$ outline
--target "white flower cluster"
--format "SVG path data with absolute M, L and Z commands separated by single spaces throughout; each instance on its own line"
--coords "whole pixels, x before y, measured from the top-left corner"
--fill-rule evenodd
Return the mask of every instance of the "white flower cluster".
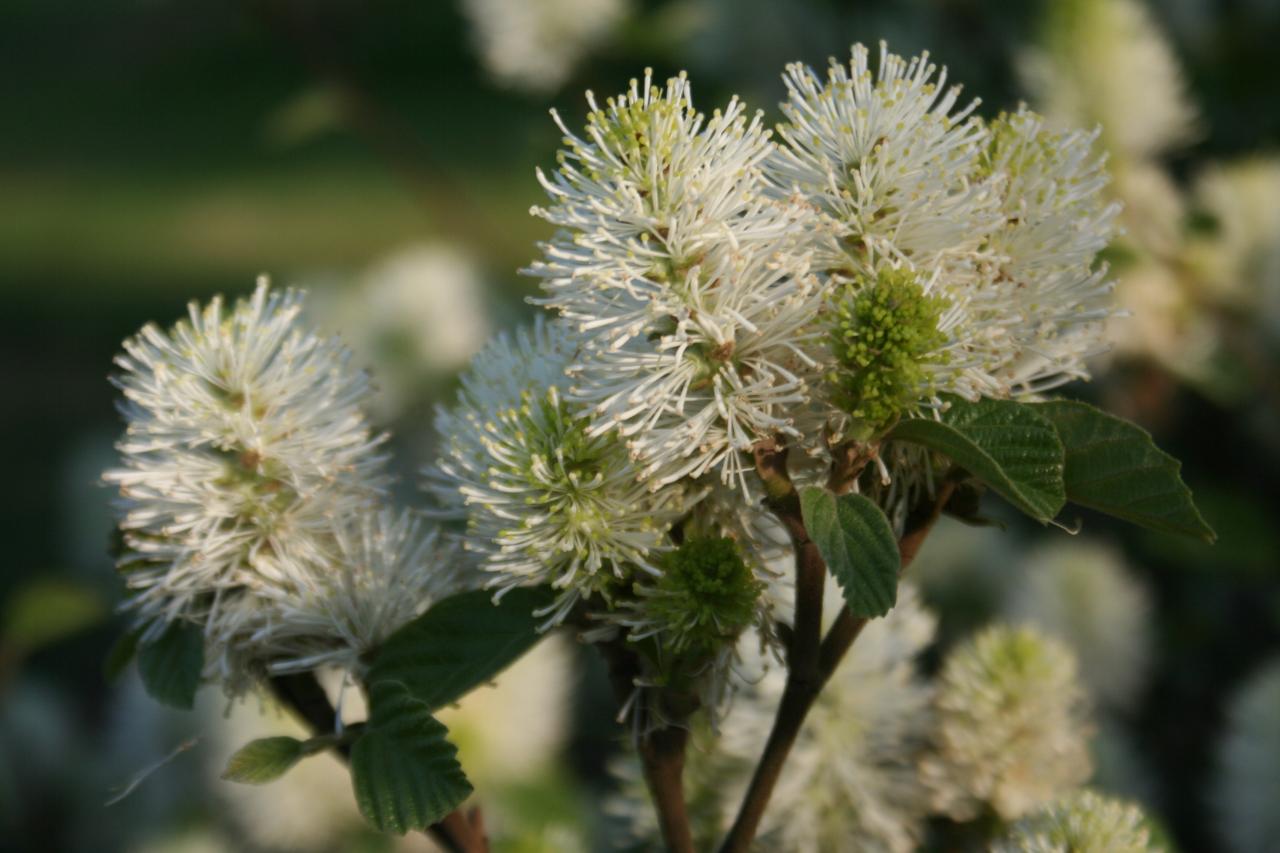
M 1136 805 L 1108 798 L 1086 789 L 1066 795 L 1044 808 L 1016 822 L 1007 832 L 1005 837 L 992 846 L 993 853 L 1073 853 L 1077 851 L 1094 851 L 1110 853 L 1146 853 L 1163 849 L 1152 840 L 1145 816 Z
M 761 518 L 752 450 L 772 440 L 800 448 L 796 477 L 813 477 L 836 443 L 864 444 L 875 471 L 851 485 L 881 503 L 897 524 L 933 487 L 927 452 L 877 444 L 898 417 L 933 417 L 950 393 L 971 399 L 1032 394 L 1086 374 L 1085 359 L 1097 351 L 1110 287 L 1095 258 L 1110 236 L 1116 209 L 1101 199 L 1106 178 L 1088 133 L 1050 131 L 1026 110 L 985 123 L 926 55 L 904 60 L 883 47 L 873 72 L 867 48 L 855 44 L 849 65 L 834 63 L 825 76 L 793 64 L 778 139 L 736 98 L 711 113 L 699 112 L 684 74 L 655 86 L 651 74 L 601 105 L 589 93 L 586 131 L 576 135 L 558 118 L 566 145 L 555 172 L 538 176 L 551 201 L 533 212 L 559 228 L 527 272 L 541 281 L 540 303 L 556 314 L 513 336 L 500 336 L 475 357 L 453 405 L 439 411 L 440 459 L 427 476 L 441 513 L 465 523 L 462 545 L 499 593 L 519 585 L 548 584 L 560 592 L 544 623 L 597 618 L 604 636 L 653 640 L 654 656 L 690 677 L 727 679 L 736 639 L 751 627 L 772 641 L 771 606 L 763 602 L 779 542 Z M 297 294 L 270 294 L 265 284 L 228 312 L 219 299 L 167 333 L 151 326 L 127 343 L 119 382 L 126 396 L 125 466 L 107 477 L 121 489 L 131 606 L 151 638 L 175 619 L 204 625 L 214 675 L 239 684 L 249 672 L 288 672 L 335 660 L 348 666 L 452 583 L 448 571 L 430 572 L 441 544 L 417 522 L 388 508 L 381 441 L 365 420 L 370 388 L 344 348 L 301 327 Z
M 730 537 L 757 578 L 735 593 L 704 587 L 689 608 L 741 607 L 771 580 L 767 565 L 778 549 L 761 524 L 752 450 L 770 440 L 801 448 L 793 457 L 797 477 L 815 476 L 830 446 L 845 441 L 876 443 L 896 418 L 933 416 L 951 393 L 970 399 L 1029 395 L 1087 375 L 1085 359 L 1099 351 L 1111 284 L 1095 257 L 1111 236 L 1117 208 L 1102 198 L 1106 177 L 1089 133 L 1051 131 L 1026 109 L 986 123 L 925 54 L 907 61 L 881 47 L 878 70 L 871 70 L 867 48 L 855 45 L 849 65 L 833 64 L 825 78 L 798 64 L 787 69 L 788 97 L 777 139 L 737 98 L 706 114 L 695 107 L 691 83 L 683 73 L 658 86 L 650 73 L 601 103 L 589 92 L 586 130 L 577 133 L 553 111 L 565 143 L 554 172 L 537 172 L 550 201 L 532 212 L 558 228 L 526 272 L 540 281 L 539 303 L 557 315 L 512 338 L 500 338 L 473 361 L 455 405 L 439 412 L 442 456 L 427 478 L 447 513 L 466 519 L 466 546 L 498 588 L 548 582 L 563 591 L 547 622 L 608 610 L 607 625 L 640 627 L 664 648 L 688 648 L 690 626 L 718 624 L 713 614 L 670 612 L 675 585 L 664 566 L 708 565 L 733 579 L 732 559 L 709 540 Z M 914 504 L 934 489 L 927 452 L 891 446 L 859 488 L 881 503 L 899 526 Z M 666 558 L 688 539 L 699 555 Z M 769 635 L 767 607 L 756 622 Z
M 505 86 L 535 93 L 551 92 L 560 87 L 573 71 L 576 64 L 623 22 L 630 11 L 630 0 L 463 0 L 460 7 L 472 26 L 474 40 L 485 68 L 495 80 Z
M 561 617 L 584 593 L 609 593 L 612 584 L 634 568 L 656 574 L 649 553 L 662 548 L 665 530 L 680 513 L 681 493 L 678 489 L 652 491 L 641 483 L 623 447 L 610 434 L 592 434 L 579 409 L 565 394 L 566 371 L 579 345 L 568 327 L 540 321 L 513 336 L 499 335 L 479 354 L 463 379 L 456 407 L 439 410 L 435 425 L 445 443 L 439 467 L 429 472 L 429 483 L 448 512 L 468 520 L 464 546 L 476 554 L 483 568 L 496 573 L 492 583 L 502 589 L 529 583 L 548 583 L 564 591 L 556 615 Z
M 1088 780 L 1092 769 L 1087 743 L 1091 730 L 1085 693 L 1077 678 L 1076 660 L 1064 646 L 1029 629 L 997 626 L 986 629 L 950 654 L 939 677 L 937 704 L 936 757 L 923 767 L 936 786 L 938 806 L 958 819 L 971 819 L 985 803 L 1005 820 L 1017 819 Z
M 1086 375 L 1085 359 L 1098 352 L 1111 286 L 1093 259 L 1111 236 L 1117 208 L 1102 198 L 1106 175 L 1091 148 L 1095 134 L 1051 132 L 1027 110 L 987 124 L 971 114 L 975 103 L 957 110 L 958 89 L 942 90 L 946 76 L 923 56 L 907 61 L 882 48 L 879 71 L 869 70 L 867 49 L 856 44 L 849 67 L 833 64 L 825 80 L 804 66 L 790 66 L 779 143 L 736 99 L 708 118 L 694 109 L 689 81 L 681 75 L 661 90 L 647 78 L 601 108 L 592 97 L 585 139 L 562 126 L 568 148 L 555 175 L 541 177 L 553 204 L 534 211 L 561 229 L 529 272 L 542 279 L 545 303 L 583 334 L 570 394 L 593 407 L 593 433 L 617 430 L 649 482 L 660 485 L 714 471 L 746 489 L 746 450 L 776 435 L 815 448 L 829 437 L 822 425 L 854 417 L 864 437 L 897 416 L 940 406 L 939 393 L 1002 397 L 1040 391 Z
M 1015 624 L 1027 624 L 1065 643 L 1079 660 L 1081 677 L 1098 705 L 1118 711 L 1130 708 L 1144 685 L 1152 645 L 1151 602 L 1146 588 L 1131 575 L 1120 554 L 1111 548 L 1093 543 L 1073 541 L 1040 548 L 1028 554 L 1008 585 L 1002 608 L 1005 618 Z
M 130 591 L 126 605 L 150 642 L 175 620 L 201 625 L 206 637 L 206 673 L 235 691 L 244 688 L 255 674 L 303 669 L 325 663 L 356 667 L 359 657 L 423 608 L 448 580 L 424 570 L 435 563 L 436 541 L 414 518 L 384 508 L 388 479 L 379 446 L 384 438 L 371 430 L 362 409 L 370 394 L 367 377 L 351 365 L 349 353 L 337 340 L 318 337 L 300 324 L 301 294 L 273 291 L 261 280 L 252 296 L 228 309 L 219 296 L 202 309 L 193 302 L 189 317 L 166 332 L 151 324 L 125 343 L 115 381 L 125 397 L 120 409 L 128 424 L 119 446 L 124 465 L 104 475 L 118 490 L 124 548 L 118 562 Z
M 594 407 L 594 433 L 616 430 L 642 464 L 642 475 L 659 485 L 718 469 L 726 482 L 744 478 L 746 467 L 740 454 L 762 436 L 786 432 L 798 437 L 789 412 L 805 401 L 800 373 L 813 362 L 804 355 L 805 330 L 817 308 L 804 254 L 797 251 L 798 212 L 773 203 L 764 195 L 763 163 L 773 150 L 759 113 L 749 119 L 737 99 L 708 118 L 694 109 L 689 81 L 682 75 L 659 90 L 648 75 L 601 110 L 591 95 L 586 141 L 560 124 L 569 146 L 554 177 L 538 174 L 554 205 L 533 211 L 563 229 L 544 249 L 547 258 L 528 272 L 542 279 L 547 304 L 582 333 L 584 350 L 571 367 L 576 381 L 572 394 Z

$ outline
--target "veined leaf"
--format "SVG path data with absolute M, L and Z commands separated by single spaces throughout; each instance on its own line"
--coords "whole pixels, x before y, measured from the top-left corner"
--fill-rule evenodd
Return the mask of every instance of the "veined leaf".
M 481 590 L 465 592 L 443 600 L 391 636 L 378 652 L 366 681 L 371 686 L 383 681 L 399 685 L 431 711 L 456 701 L 477 686 L 491 680 L 541 638 L 538 628 L 541 621 L 533 612 L 551 603 L 554 596 L 548 588 L 513 588 L 495 605 L 489 592 Z
M 921 417 L 901 420 L 888 434 L 889 439 L 916 443 L 943 454 L 985 483 L 1020 510 L 1043 523 L 1051 520 L 1065 504 L 1063 444 L 1053 424 L 1030 405 L 1007 400 L 984 399 L 975 403 L 953 397 L 941 421 Z
M 302 758 L 310 753 L 304 741 L 286 736 L 278 736 L 259 739 L 252 741 L 232 755 L 222 776 L 226 780 L 250 784 L 262 784 L 280 777 Z
M 356 741 L 351 751 L 351 769 L 356 800 L 363 815 L 377 829 L 398 834 L 426 828 L 444 818 L 471 794 L 472 788 L 456 759 L 456 748 L 446 739 L 447 729 L 431 715 L 425 704 L 412 697 L 402 688 L 383 682 L 372 689 L 370 721 L 367 728 Z
M 822 488 L 810 487 L 800 491 L 801 508 L 806 530 L 841 588 L 848 606 L 855 616 L 871 618 L 886 614 L 895 605 L 901 560 L 896 540 L 889 522 L 877 505 L 863 495 L 851 494 L 836 496 Z
M 186 710 L 192 709 L 203 670 L 204 654 L 204 641 L 202 631 L 193 624 L 175 621 L 153 642 L 142 644 L 137 651 L 138 668 L 145 688 L 151 696 L 164 704 Z
M 1081 505 L 1157 531 L 1184 535 L 1210 542 L 1217 536 L 1195 507 L 1190 490 L 1180 478 L 1181 463 L 1155 446 L 1150 435 L 1142 428 L 1079 401 L 1054 401 L 1034 405 L 1058 430 L 1066 452 L 1064 482 L 1068 500 Z

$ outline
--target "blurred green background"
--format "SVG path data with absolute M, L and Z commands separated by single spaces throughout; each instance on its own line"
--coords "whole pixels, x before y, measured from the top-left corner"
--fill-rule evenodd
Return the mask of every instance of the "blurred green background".
M 583 89 L 612 94 L 650 65 L 659 77 L 687 68 L 704 110 L 736 93 L 777 117 L 782 63 L 845 54 L 851 41 L 887 39 L 900 54 L 927 48 L 990 114 L 1030 96 L 1019 62 L 1027 50 L 1052 47 L 1057 3 L 965 0 L 615 2 L 605 24 L 579 37 L 551 30 L 549 43 L 567 69 L 524 80 L 485 61 L 482 3 L 329 1 L 9 0 L 0 9 L 0 188 L 0 361 L 4 398 L 0 429 L 8 455 L 2 513 L 8 532 L 0 596 L 0 851 L 379 849 L 386 844 L 350 828 L 319 836 L 262 834 L 219 789 L 208 735 L 109 809 L 110 791 L 202 730 L 198 723 L 151 708 L 133 684 L 107 685 L 100 663 L 120 625 L 111 612 L 120 592 L 106 554 L 111 525 L 108 490 L 97 484 L 119 426 L 107 377 L 120 341 L 146 321 L 170 322 L 192 298 L 247 292 L 258 274 L 327 293 L 334 325 L 360 314 L 385 263 L 415 246 L 462 261 L 488 329 L 517 323 L 534 288 L 517 274 L 549 229 L 527 213 L 543 197 L 532 170 L 552 165 L 560 134 L 546 114 L 554 105 L 573 127 L 584 116 Z M 1267 306 L 1280 298 L 1275 263 L 1239 267 L 1231 294 L 1197 286 L 1196 260 L 1150 248 L 1137 237 L 1116 252 L 1118 274 L 1148 255 L 1174 271 L 1180 302 L 1214 338 L 1203 361 L 1189 365 L 1179 338 L 1166 348 L 1126 347 L 1104 379 L 1078 392 L 1145 424 L 1178 458 L 1220 540 L 1214 548 L 1163 540 L 1088 516 L 1084 535 L 1118 547 L 1154 598 L 1154 661 L 1140 700 L 1118 720 L 1148 781 L 1143 789 L 1183 850 L 1221 850 L 1208 793 L 1228 701 L 1240 684 L 1280 647 L 1280 364 Z M 1176 224 L 1179 244 L 1210 245 L 1225 226 L 1194 188 L 1207 169 L 1280 151 L 1279 3 L 1262 0 L 1178 0 L 1149 5 L 1152 22 L 1173 51 L 1198 117 L 1192 134 L 1148 159 L 1187 202 Z M 504 780 L 501 759 L 492 771 L 508 816 L 498 849 L 596 849 L 597 802 L 612 743 L 607 696 L 586 669 L 560 661 L 549 675 L 562 682 L 564 728 L 524 777 Z M 449 391 L 456 364 L 445 358 L 406 384 L 382 418 L 397 433 L 407 496 L 414 493 L 413 467 L 430 457 L 430 405 Z M 990 604 L 971 589 L 941 600 L 944 632 L 981 621 Z M 376 372 L 403 377 L 404 348 L 379 326 L 368 335 Z M 220 721 L 223 705 L 213 696 L 202 719 Z M 1051 535 L 1014 527 L 1014 543 Z

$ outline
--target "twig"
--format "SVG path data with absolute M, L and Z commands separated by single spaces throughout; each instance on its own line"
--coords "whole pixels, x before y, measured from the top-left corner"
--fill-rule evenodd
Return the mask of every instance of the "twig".
M 644 777 L 656 810 L 663 841 L 668 849 L 677 853 L 693 853 L 694 848 L 683 783 L 683 772 L 689 731 L 683 723 L 697 706 L 682 700 L 677 707 L 666 708 L 670 722 L 652 731 L 640 730 L 636 745 L 641 760 Z M 632 695 L 636 688 L 636 678 L 642 673 L 639 655 L 628 646 L 624 638 L 596 644 L 605 660 L 616 699 L 621 707 L 632 705 Z M 632 713 L 642 713 L 642 709 L 632 707 Z
M 867 464 L 874 459 L 879 450 L 878 446 L 852 440 L 847 440 L 830 447 L 832 463 L 826 488 L 834 494 L 841 495 L 849 492 Z
M 854 616 L 847 607 L 843 608 L 825 637 L 815 646 L 812 640 L 812 629 L 804 620 L 813 618 L 807 609 L 802 617 L 801 605 L 814 594 L 800 584 L 812 584 L 815 571 L 819 588 L 825 583 L 826 568 L 803 530 L 803 521 L 785 500 L 774 500 L 773 494 L 780 491 L 775 453 L 772 449 L 763 449 L 756 452 L 758 467 L 762 457 L 774 482 L 770 502 L 797 544 L 796 636 L 806 636 L 804 641 L 793 640 L 789 650 L 787 682 L 775 716 L 774 724 L 734 823 L 720 848 L 720 853 L 745 853 L 753 840 L 786 760 L 807 715 L 818 695 L 866 624 L 866 618 Z M 955 489 L 956 481 L 947 478 L 927 511 L 908 520 L 906 531 L 899 541 L 902 572 L 909 565 Z M 817 599 L 819 620 L 821 615 L 821 595 Z
M 662 837 L 668 849 L 677 853 L 692 853 L 694 849 L 683 784 L 683 771 L 689 730 L 681 726 L 667 726 L 641 736 L 638 748 L 644 770 L 645 779 L 657 811 Z
M 280 703 L 290 709 L 308 725 L 316 735 L 333 734 L 336 713 L 325 692 L 310 672 L 272 677 L 269 681 L 270 688 Z M 479 808 L 474 808 L 466 813 L 459 809 L 452 812 L 438 823 L 429 827 L 425 832 L 451 853 L 488 853 L 489 846 Z M 345 760 L 349 760 L 351 746 L 349 742 L 339 739 L 333 748 Z
M 133 791 L 155 772 L 163 768 L 179 755 L 195 747 L 200 739 L 192 737 L 183 741 L 162 758 L 135 773 L 126 784 L 113 792 L 111 797 L 104 802 L 104 807 L 110 807 L 119 803 L 131 795 Z

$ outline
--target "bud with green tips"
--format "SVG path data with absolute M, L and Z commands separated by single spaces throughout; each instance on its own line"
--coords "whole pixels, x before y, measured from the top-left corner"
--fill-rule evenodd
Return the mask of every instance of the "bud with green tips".
M 737 543 L 726 537 L 699 536 L 687 539 L 679 548 L 665 554 L 658 562 L 663 573 L 654 586 L 640 590 L 645 599 L 643 606 L 653 635 L 657 637 L 661 648 L 674 654 L 694 658 L 710 657 L 720 648 L 732 642 L 755 619 L 758 599 L 764 587 L 744 561 Z
M 863 424 L 869 435 L 893 421 L 929 390 L 929 363 L 945 363 L 947 354 L 939 351 L 947 339 L 937 326 L 947 303 L 944 298 L 928 294 L 916 275 L 909 270 L 881 269 L 872 280 L 864 276 L 839 284 L 834 294 L 829 340 L 837 368 L 829 373 L 827 379 L 834 387 L 833 399 L 839 407 Z

